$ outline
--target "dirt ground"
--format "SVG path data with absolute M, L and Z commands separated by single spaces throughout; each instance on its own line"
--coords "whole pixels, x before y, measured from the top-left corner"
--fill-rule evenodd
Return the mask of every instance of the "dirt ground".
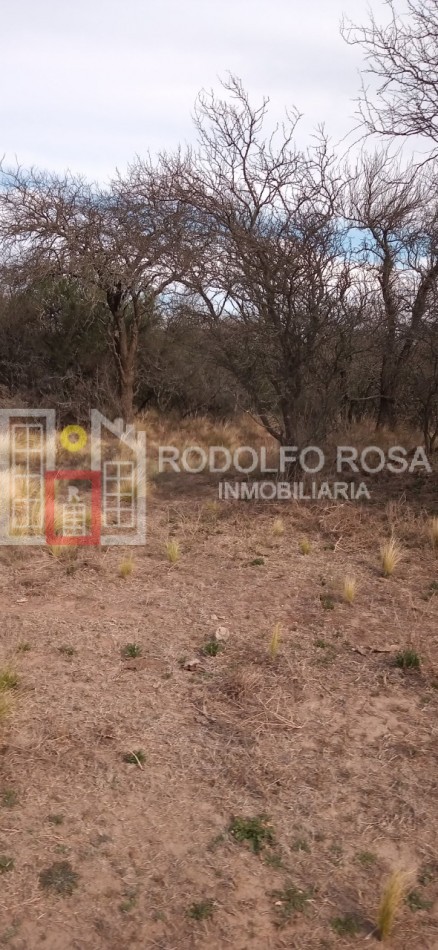
M 202 477 L 181 477 L 178 483 L 157 478 L 148 505 L 148 544 L 142 549 L 79 550 L 54 557 L 48 550 L 5 548 L 0 552 L 1 664 L 18 674 L 10 712 L 0 729 L 0 945 L 16 950 L 139 950 L 327 948 L 377 946 L 376 912 L 387 877 L 397 868 L 410 873 L 409 893 L 398 914 L 389 947 L 405 950 L 438 948 L 438 861 L 437 850 L 438 558 L 426 534 L 426 517 L 438 513 L 438 498 L 412 482 L 397 501 L 364 504 L 215 502 L 216 489 Z M 381 577 L 378 546 L 395 530 L 405 553 L 392 578 Z M 420 655 L 421 670 L 403 670 L 394 664 L 396 653 L 409 647 Z M 339 594 L 346 574 L 357 578 L 357 596 L 350 605 Z M 227 629 L 217 655 L 202 652 L 220 626 Z M 181 555 L 174 565 L 166 557 L 166 540 L 178 539 Z M 132 573 L 119 577 L 120 563 L 132 554 Z M 138 644 L 141 654 L 127 659 L 122 654 L 128 644 Z M 275 625 L 281 625 L 278 653 L 271 645 Z M 299 550 L 303 537 L 311 543 L 308 555 Z

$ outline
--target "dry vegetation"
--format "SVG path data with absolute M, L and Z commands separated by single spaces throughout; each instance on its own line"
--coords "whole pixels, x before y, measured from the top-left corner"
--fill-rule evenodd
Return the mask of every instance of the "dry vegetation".
M 430 538 L 437 510 L 432 487 L 414 475 L 399 484 L 398 501 L 389 501 L 385 484 L 378 487 L 372 504 L 218 503 L 215 485 L 207 476 L 153 475 L 148 500 L 148 542 L 145 548 L 77 551 L 67 557 L 47 550 L 7 548 L 1 551 L 1 602 L 0 709 L 9 713 L 1 722 L 0 797 L 0 945 L 19 950 L 98 950 L 104 948 L 279 950 L 372 946 L 380 938 L 398 950 L 429 950 L 438 945 L 438 864 L 436 854 L 438 635 L 437 551 Z M 394 572 L 382 570 L 381 547 L 395 536 L 404 553 Z M 189 442 L 218 444 L 224 432 L 208 432 L 200 421 Z M 169 432 L 153 430 L 150 444 L 171 443 Z M 237 435 L 227 428 L 231 446 Z
M 438 638 L 438 503 L 437 499 L 438 399 L 437 0 L 408 0 L 406 21 L 388 0 L 388 24 L 343 25 L 346 40 L 363 48 L 374 83 L 364 82 L 358 101 L 359 123 L 379 141 L 345 166 L 343 152 L 333 152 L 323 124 L 304 151 L 295 139 L 298 112 L 291 108 L 272 136 L 267 98 L 253 107 L 239 78 L 230 74 L 219 96 L 202 92 L 196 101 L 194 148 L 134 160 L 104 188 L 73 174 L 3 167 L 0 194 L 0 397 L 3 405 L 56 407 L 59 423 L 84 421 L 92 404 L 129 422 L 146 407 L 161 407 L 136 420 L 149 432 L 148 541 L 144 548 L 0 547 L 0 946 L 20 950 L 331 950 L 386 944 L 398 950 L 433 950 L 438 947 L 437 770 Z M 153 460 L 159 445 L 266 448 L 267 466 L 276 461 L 277 447 L 327 442 L 328 476 L 334 475 L 334 445 L 414 448 L 421 441 L 435 459 L 435 474 L 378 475 L 369 504 L 218 502 L 217 483 L 207 475 L 160 474 Z M 34 533 L 42 532 L 42 498 L 24 480 L 13 531 L 23 537 L 31 509 Z M 423 136 L 420 165 L 404 161 L 385 141 Z M 240 406 L 246 421 L 214 424 L 196 413 L 232 419 Z M 338 433 L 341 418 L 351 420 L 355 432 Z M 56 463 L 72 461 L 64 444 Z M 123 499 L 136 491 L 127 479 Z M 75 461 L 87 461 L 83 444 Z

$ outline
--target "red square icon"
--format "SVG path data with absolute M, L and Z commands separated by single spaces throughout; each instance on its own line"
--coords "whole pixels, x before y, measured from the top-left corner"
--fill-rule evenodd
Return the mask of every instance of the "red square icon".
M 66 470 L 46 471 L 45 476 L 45 517 L 46 539 L 47 544 L 54 545 L 88 546 L 99 545 L 101 529 L 101 475 L 100 471 L 70 469 Z M 63 526 L 68 525 L 68 534 L 55 534 L 55 482 L 68 480 L 72 482 L 79 481 L 88 481 L 91 485 L 91 530 L 85 534 L 86 515 L 85 506 L 82 502 L 68 502 L 63 504 Z

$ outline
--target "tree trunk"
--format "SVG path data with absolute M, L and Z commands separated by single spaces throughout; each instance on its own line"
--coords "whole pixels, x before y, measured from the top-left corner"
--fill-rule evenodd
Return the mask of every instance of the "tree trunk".
M 400 366 L 396 361 L 396 333 L 399 303 L 394 284 L 395 264 L 386 234 L 383 243 L 384 257 L 381 272 L 379 279 L 381 285 L 385 311 L 386 332 L 385 336 L 380 378 L 380 394 L 376 427 L 380 429 L 385 426 L 393 429 L 396 422 L 396 391 Z
M 125 424 L 133 421 L 134 415 L 134 366 L 130 363 L 126 367 L 119 366 L 119 392 L 121 413 Z
M 123 296 L 121 284 L 118 284 L 114 291 L 107 291 L 107 302 L 113 318 L 111 330 L 111 341 L 116 364 L 120 405 L 120 410 L 125 424 L 132 422 L 134 417 L 134 405 L 135 375 L 138 341 L 138 330 L 140 315 L 137 297 L 132 296 L 133 315 L 129 323 L 128 314 L 123 305 Z
M 392 355 L 384 354 L 382 364 L 380 384 L 380 390 L 377 421 L 376 426 L 377 430 L 387 427 L 393 430 L 396 424 L 396 395 L 395 391 L 396 385 L 396 377 L 393 371 L 393 366 Z

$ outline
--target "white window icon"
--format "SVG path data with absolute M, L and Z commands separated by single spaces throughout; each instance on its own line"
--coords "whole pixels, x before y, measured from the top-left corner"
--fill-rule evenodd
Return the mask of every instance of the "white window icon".
M 63 504 L 63 536 L 69 537 L 86 536 L 86 505 L 79 503 L 81 504 Z
M 113 461 L 104 463 L 103 483 L 103 522 L 105 527 L 135 527 L 135 472 L 133 462 Z
M 19 423 L 11 426 L 11 484 L 10 488 L 11 508 L 11 526 L 13 531 L 19 530 L 29 534 L 36 530 L 38 534 L 42 530 L 44 511 L 44 471 L 43 426 L 38 423 Z

